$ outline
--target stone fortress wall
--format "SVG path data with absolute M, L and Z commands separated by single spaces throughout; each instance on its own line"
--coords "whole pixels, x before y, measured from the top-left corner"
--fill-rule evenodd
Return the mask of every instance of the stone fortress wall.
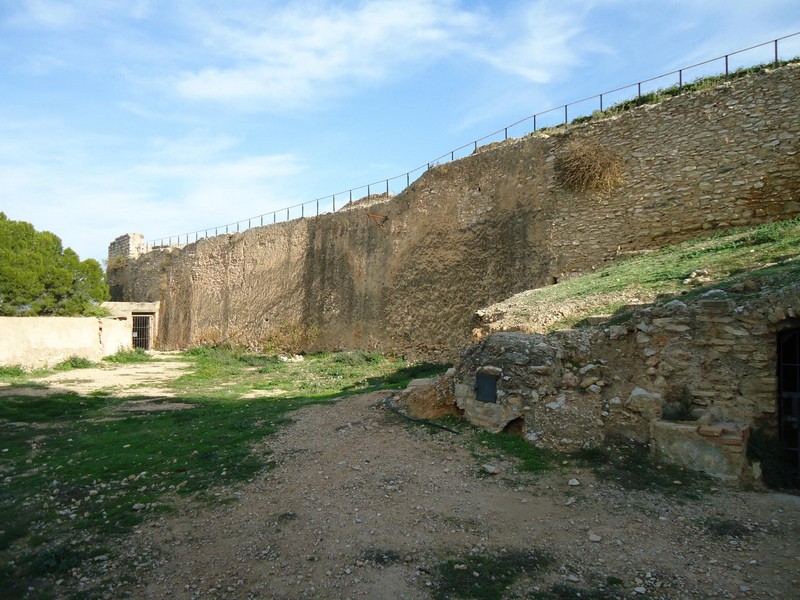
M 360 348 L 405 354 L 409 357 L 451 359 L 469 339 L 474 311 L 522 291 L 601 266 L 619 254 L 671 244 L 722 229 L 800 215 L 800 69 L 790 65 L 603 119 L 488 146 L 465 158 L 432 168 L 396 197 L 352 204 L 339 212 L 206 239 L 178 249 L 155 250 L 109 263 L 108 277 L 114 301 L 161 301 L 159 343 L 166 349 L 210 342 L 241 343 L 256 347 L 283 346 L 306 351 Z M 599 148 L 618 163 L 622 180 L 610 190 L 576 191 L 566 184 L 559 167 L 575 140 L 582 146 Z M 382 232 L 366 214 L 387 216 Z

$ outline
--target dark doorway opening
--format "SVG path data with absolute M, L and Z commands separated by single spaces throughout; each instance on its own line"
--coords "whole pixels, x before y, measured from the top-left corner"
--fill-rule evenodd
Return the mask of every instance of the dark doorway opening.
M 140 348 L 146 350 L 151 350 L 152 328 L 152 315 L 133 314 L 132 317 L 132 343 L 134 348 Z
M 475 386 L 476 394 L 476 400 L 481 402 L 496 403 L 497 401 L 497 385 L 498 377 L 497 375 L 479 372 L 476 375 L 476 382 Z
M 800 334 L 800 330 L 791 330 L 779 334 L 778 362 L 779 368 L 778 378 L 779 382 L 779 420 L 781 451 L 784 460 L 791 466 L 795 481 L 800 481 Z

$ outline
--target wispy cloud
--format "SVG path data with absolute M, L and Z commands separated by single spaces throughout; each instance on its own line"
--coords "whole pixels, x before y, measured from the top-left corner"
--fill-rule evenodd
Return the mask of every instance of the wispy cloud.
M 221 22 L 208 12 L 194 11 L 191 21 L 206 41 L 209 64 L 184 71 L 174 82 L 178 93 L 190 99 L 239 102 L 251 108 L 270 108 L 303 105 L 315 98 L 326 98 L 345 89 L 353 90 L 389 78 L 402 79 L 405 71 L 439 60 L 456 60 L 483 64 L 529 81 L 544 83 L 576 62 L 582 49 L 572 42 L 582 31 L 581 12 L 570 3 L 538 2 L 528 6 L 522 19 L 519 14 L 493 15 L 455 0 L 435 3 L 422 0 L 374 0 L 350 7 L 321 2 L 302 5 L 293 4 L 268 14 L 252 15 L 245 22 L 235 17 Z

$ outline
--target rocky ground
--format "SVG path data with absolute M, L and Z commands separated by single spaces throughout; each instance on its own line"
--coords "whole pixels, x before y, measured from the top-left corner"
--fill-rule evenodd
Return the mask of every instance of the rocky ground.
M 475 594 L 497 582 L 504 565 L 522 552 L 551 557 L 548 565 L 539 572 L 508 581 L 504 594 L 510 598 L 796 598 L 800 583 L 800 504 L 798 497 L 733 489 L 720 485 L 697 501 L 679 500 L 650 492 L 623 490 L 570 463 L 542 475 L 517 472 L 513 459 L 498 459 L 488 451 L 475 457 L 475 437 L 439 432 L 408 422 L 386 410 L 380 393 L 344 399 L 332 405 L 308 407 L 294 413 L 295 422 L 258 449 L 274 461 L 274 467 L 246 485 L 214 491 L 219 502 L 204 504 L 188 500 L 177 513 L 150 522 L 135 532 L 122 560 L 134 578 L 117 589 L 134 598 L 360 598 L 415 599 L 459 597 L 448 591 L 443 575 L 459 576 Z

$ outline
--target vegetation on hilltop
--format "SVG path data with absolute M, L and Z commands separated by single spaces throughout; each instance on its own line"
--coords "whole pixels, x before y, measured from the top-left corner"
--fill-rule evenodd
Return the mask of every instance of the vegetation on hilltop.
M 573 326 L 593 316 L 615 314 L 623 318 L 626 307 L 677 296 L 684 297 L 696 296 L 713 287 L 751 294 L 763 285 L 773 283 L 783 284 L 800 280 L 800 217 L 732 231 L 722 232 L 709 237 L 655 250 L 622 255 L 597 271 L 560 282 L 554 285 L 523 292 L 479 312 L 486 333 L 502 330 L 515 330 L 540 333 Z
M 80 260 L 78 255 L 69 248 L 64 249 L 60 238 L 49 232 L 38 232 L 27 222 L 10 220 L 0 211 L 0 316 L 21 316 L 54 315 L 66 316 L 99 314 L 97 304 L 111 297 L 101 265 L 94 259 Z

